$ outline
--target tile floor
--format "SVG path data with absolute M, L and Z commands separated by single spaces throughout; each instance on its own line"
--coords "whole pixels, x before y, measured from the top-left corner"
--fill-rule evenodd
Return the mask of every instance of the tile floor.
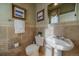
M 28 56 L 26 53 L 25 49 L 24 49 L 20 47 L 21 48 L 12 49 L 6 52 L 2 52 L 2 54 L 0 51 L 0 56 Z M 45 51 L 44 53 L 45 50 L 44 47 L 40 47 L 39 52 L 39 56 L 44 56 L 45 55 Z
M 27 52 L 23 49 L 21 49 L 17 54 L 16 52 L 16 56 L 29 56 L 25 53 Z M 39 52 L 39 56 L 44 56 L 45 55 L 45 51 L 44 47 L 40 47 Z M 11 54 L 12 54 L 12 53 L 11 52 Z

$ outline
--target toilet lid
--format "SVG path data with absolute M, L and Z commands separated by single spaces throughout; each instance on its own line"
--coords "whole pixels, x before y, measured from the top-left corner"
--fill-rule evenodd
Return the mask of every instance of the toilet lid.
M 40 47 L 35 44 L 32 44 L 26 47 L 27 52 L 31 52 L 35 51 Z

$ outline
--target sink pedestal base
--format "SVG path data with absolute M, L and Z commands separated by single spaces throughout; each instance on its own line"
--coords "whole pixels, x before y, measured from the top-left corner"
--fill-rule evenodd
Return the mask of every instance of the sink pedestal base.
M 62 56 L 62 51 L 57 49 L 54 49 L 54 56 Z
M 45 56 L 52 56 L 52 47 L 51 47 L 48 45 L 46 45 L 45 48 Z

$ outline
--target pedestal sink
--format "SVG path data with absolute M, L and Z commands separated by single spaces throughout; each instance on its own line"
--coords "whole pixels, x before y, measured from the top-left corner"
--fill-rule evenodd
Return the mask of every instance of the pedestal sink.
M 74 46 L 73 42 L 69 39 L 65 38 L 62 39 L 62 37 L 58 38 L 52 36 L 48 36 L 50 37 L 46 38 L 46 43 L 53 48 L 54 48 L 54 56 L 61 56 L 62 55 L 62 51 L 67 51 L 71 50 Z

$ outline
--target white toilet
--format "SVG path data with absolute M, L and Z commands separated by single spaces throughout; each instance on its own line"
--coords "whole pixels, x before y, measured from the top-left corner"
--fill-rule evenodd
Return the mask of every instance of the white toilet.
M 39 56 L 39 50 L 40 46 L 43 46 L 44 42 L 44 38 L 39 35 L 35 36 L 35 38 L 36 44 L 32 44 L 28 46 L 27 46 L 25 50 L 26 50 L 26 54 L 29 56 Z

